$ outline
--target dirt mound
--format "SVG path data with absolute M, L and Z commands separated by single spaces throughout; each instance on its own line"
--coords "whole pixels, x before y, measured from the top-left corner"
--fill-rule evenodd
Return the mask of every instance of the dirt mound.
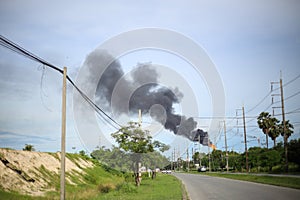
M 42 195 L 46 192 L 55 190 L 55 186 L 53 182 L 59 183 L 60 163 L 60 153 L 46 153 L 40 152 L 20 151 L 16 150 L 0 149 L 0 187 L 7 191 L 16 191 L 22 194 L 37 195 Z M 77 176 L 82 173 L 84 168 L 93 167 L 93 163 L 89 161 L 83 159 L 78 156 L 75 156 L 70 159 L 66 157 L 66 181 L 72 185 L 71 176 Z

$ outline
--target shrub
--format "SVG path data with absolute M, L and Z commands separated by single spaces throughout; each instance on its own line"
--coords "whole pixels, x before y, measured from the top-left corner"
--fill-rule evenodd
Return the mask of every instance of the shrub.
M 98 186 L 98 191 L 102 193 L 106 193 L 110 192 L 110 191 L 115 189 L 116 187 L 114 184 L 110 183 L 104 183 L 99 185 Z

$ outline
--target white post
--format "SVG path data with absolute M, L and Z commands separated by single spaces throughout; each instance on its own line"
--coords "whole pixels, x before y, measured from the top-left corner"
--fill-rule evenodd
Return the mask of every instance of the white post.
M 62 98 L 62 118 L 61 137 L 61 167 L 60 186 L 60 199 L 63 200 L 65 199 L 65 148 L 66 130 L 66 85 L 67 69 L 68 68 L 64 67 L 63 72 L 63 79 Z

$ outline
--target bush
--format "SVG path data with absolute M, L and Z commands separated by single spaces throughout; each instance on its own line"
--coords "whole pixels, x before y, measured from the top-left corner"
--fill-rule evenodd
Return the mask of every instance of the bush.
M 35 151 L 34 146 L 30 144 L 25 144 L 25 147 L 22 149 L 25 151 Z
M 98 191 L 100 191 L 102 193 L 107 193 L 117 188 L 116 187 L 114 184 L 110 183 L 104 183 L 99 185 L 98 186 Z
M 118 190 L 125 193 L 137 193 L 137 187 L 133 184 L 125 182 L 123 184 L 119 185 Z

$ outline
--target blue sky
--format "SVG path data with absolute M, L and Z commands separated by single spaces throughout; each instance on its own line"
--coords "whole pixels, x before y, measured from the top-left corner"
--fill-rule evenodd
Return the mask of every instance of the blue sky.
M 281 69 L 284 83 L 288 82 L 300 74 L 300 2 L 295 0 L 235 1 L 235 0 L 226 1 L 130 1 L 123 3 L 116 1 L 0 1 L 0 34 L 6 37 L 57 66 L 67 66 L 69 74 L 74 79 L 88 54 L 107 40 L 121 33 L 137 29 L 152 27 L 171 30 L 186 36 L 202 47 L 215 65 L 223 82 L 225 94 L 226 116 L 235 117 L 236 111 L 244 105 L 246 111 L 254 107 L 270 90 L 270 81 L 279 81 Z M 33 143 L 37 150 L 44 151 L 56 151 L 60 149 L 60 106 L 61 75 L 49 69 L 45 69 L 39 64 L 21 57 L 2 47 L 0 47 L 0 93 L 1 97 L 0 106 L 0 146 L 19 149 L 23 148 L 25 143 Z M 137 62 L 150 62 L 166 66 L 180 74 L 193 90 L 196 97 L 200 117 L 208 117 L 208 119 L 199 118 L 198 125 L 204 127 L 209 125 L 211 113 L 210 93 L 205 82 L 205 77 L 195 76 L 191 66 L 179 57 L 164 52 L 142 50 L 122 56 L 119 60 L 127 73 Z M 68 123 L 67 149 L 72 152 L 72 146 L 79 150 L 91 147 L 79 138 L 73 116 L 72 100 L 72 93 L 68 92 Z M 229 144 L 230 148 L 239 151 L 243 151 L 242 128 L 238 133 L 234 126 L 237 122 L 227 119 Z M 296 95 L 285 102 L 286 112 L 293 111 L 300 108 L 300 95 Z M 271 104 L 271 95 L 255 109 L 247 114 L 247 122 Z M 299 85 L 300 77 L 284 88 L 284 96 L 288 97 L 300 91 Z M 295 112 L 286 116 L 294 123 L 295 131 L 293 138 L 300 138 L 299 127 L 300 118 L 299 113 Z M 256 122 L 253 120 L 247 123 L 250 136 L 260 137 L 263 144 L 264 136 L 259 129 L 255 128 Z M 190 143 L 179 137 L 175 148 L 184 149 Z M 218 135 L 214 140 L 220 150 L 224 147 L 223 136 Z M 257 140 L 249 138 L 249 146 L 257 145 Z M 275 109 L 276 114 L 280 114 L 280 109 Z M 176 137 L 168 133 L 163 133 L 170 137 Z M 160 139 L 165 140 L 164 135 Z M 266 111 L 272 112 L 271 108 Z

